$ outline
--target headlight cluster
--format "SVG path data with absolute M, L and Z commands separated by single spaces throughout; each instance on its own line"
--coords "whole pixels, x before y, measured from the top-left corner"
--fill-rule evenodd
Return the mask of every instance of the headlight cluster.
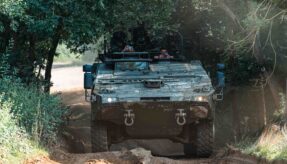
M 117 98 L 113 97 L 107 97 L 109 98 L 104 98 L 103 101 L 103 103 L 111 103 L 116 102 L 119 100 Z
M 208 102 L 208 97 L 206 96 L 194 96 L 196 97 L 190 96 L 192 97 L 186 97 L 182 100 L 187 101 L 203 102 Z
M 195 101 L 201 102 L 205 102 L 209 100 L 204 96 L 197 96 L 196 98 L 195 96 Z

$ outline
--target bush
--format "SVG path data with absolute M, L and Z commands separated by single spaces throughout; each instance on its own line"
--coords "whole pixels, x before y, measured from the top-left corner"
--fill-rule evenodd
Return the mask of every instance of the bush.
M 12 161 L 17 161 L 32 153 L 39 153 L 39 144 L 44 145 L 49 145 L 56 140 L 57 131 L 62 122 L 62 117 L 65 113 L 65 109 L 61 107 L 60 99 L 58 97 L 42 92 L 42 86 L 33 83 L 29 84 L 22 83 L 20 79 L 16 77 L 17 73 L 11 68 L 7 62 L 9 55 L 4 54 L 0 54 L 0 127 L 0 162 L 11 163 L 15 163 Z
M 279 160 L 287 160 L 287 147 L 286 138 L 287 130 L 286 125 L 280 125 L 272 124 L 267 126 L 258 138 L 246 138 L 242 140 L 236 145 L 235 146 L 240 149 L 243 153 L 253 155 L 259 157 L 264 158 L 270 161 Z
M 9 78 L 5 77 L 5 78 L 0 79 L 0 92 L 3 96 L 2 101 L 11 101 L 11 113 L 13 114 L 13 118 L 18 121 L 17 122 L 19 126 L 24 128 L 33 138 L 36 142 L 40 141 L 45 144 L 49 144 L 56 139 L 56 132 L 58 128 L 62 122 L 62 117 L 65 111 L 61 106 L 59 98 L 42 92 L 40 88 L 32 84 L 28 86 L 22 83 L 15 78 Z
M 29 137 L 24 130 L 19 127 L 15 119 L 13 119 L 13 114 L 9 113 L 13 105 L 13 102 L 9 100 L 5 100 L 3 95 L 4 94 L 0 95 L 0 132 L 0 162 L 7 163 L 12 163 L 16 162 L 19 158 L 24 158 L 26 154 L 27 155 L 30 155 L 34 153 L 38 153 L 41 149 L 38 149 L 36 144 L 32 143 L 29 139 Z

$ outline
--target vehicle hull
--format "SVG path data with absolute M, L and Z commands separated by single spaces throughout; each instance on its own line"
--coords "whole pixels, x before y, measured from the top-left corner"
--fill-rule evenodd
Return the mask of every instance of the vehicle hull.
M 191 124 L 195 124 L 202 120 L 212 120 L 213 113 L 212 108 L 207 102 L 195 102 L 183 101 L 175 102 L 169 101 L 163 102 L 159 102 L 127 102 L 119 103 L 101 104 L 96 102 L 92 103 L 92 119 L 99 121 L 104 121 L 119 127 L 123 128 L 124 133 L 126 137 L 139 139 L 144 138 L 171 138 L 176 136 L 180 136 L 184 131 L 184 127 Z M 126 114 L 129 109 L 134 116 L 133 120 L 134 122 L 132 125 L 128 126 L 125 124 Z M 181 109 L 185 114 L 185 121 L 184 125 L 180 125 L 177 123 L 178 119 L 177 115 L 179 114 Z M 180 117 L 179 120 L 182 124 L 184 118 Z

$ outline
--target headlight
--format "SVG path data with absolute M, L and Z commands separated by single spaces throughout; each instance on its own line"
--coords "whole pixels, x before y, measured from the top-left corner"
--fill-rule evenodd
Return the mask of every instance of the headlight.
M 184 97 L 183 101 L 184 99 L 184 101 L 188 101 L 203 102 L 208 102 L 208 97 L 204 96 L 197 96 L 193 97 L 194 96 L 190 97 Z
M 106 102 L 108 103 L 112 103 L 117 101 L 117 98 L 113 98 L 109 97 L 110 98 L 106 98 Z
M 203 101 L 203 97 L 201 96 L 197 97 L 194 99 L 197 101 Z
M 109 98 L 106 100 L 110 103 L 113 102 L 113 98 Z
M 207 97 L 201 96 L 197 96 L 196 98 L 195 96 L 195 101 L 204 102 L 208 101 Z

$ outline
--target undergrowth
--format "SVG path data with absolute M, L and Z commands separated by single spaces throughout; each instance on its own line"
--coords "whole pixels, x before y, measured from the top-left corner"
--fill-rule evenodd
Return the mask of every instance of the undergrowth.
M 2 78 L 0 81 L 0 92 L 3 96 L 2 97 L 2 101 L 10 101 L 11 105 L 10 111 L 13 115 L 13 117 L 17 122 L 19 126 L 24 128 L 32 137 L 35 141 L 47 145 L 51 144 L 56 138 L 56 133 L 57 128 L 62 122 L 62 117 L 65 111 L 62 109 L 59 98 L 42 92 L 37 85 L 27 85 L 22 83 L 18 80 L 14 78 Z
M 259 157 L 264 158 L 270 161 L 279 160 L 287 160 L 287 143 L 286 128 L 283 127 L 278 125 L 273 124 L 265 128 L 261 135 L 258 139 L 252 138 L 248 138 L 241 141 L 237 144 L 236 143 L 236 147 L 240 149 L 243 153 L 256 156 Z
M 24 129 L 18 126 L 17 120 L 13 118 L 15 116 L 10 112 L 13 105 L 13 103 L 11 100 L 7 100 L 3 101 L 4 97 L 3 95 L 4 94 L 0 95 L 0 101 L 1 99 L 0 106 L 1 111 L 0 114 L 0 135 L 1 133 L 0 140 L 0 162 L 7 163 L 17 163 L 22 159 L 24 159 L 35 154 L 44 154 L 44 151 L 40 148 L 38 144 L 32 141 L 30 136 L 26 133 Z
M 271 124 L 266 127 L 265 128 L 259 137 L 248 137 L 244 139 L 242 139 L 238 144 L 237 142 L 236 147 L 240 149 L 243 153 L 257 156 L 258 157 L 264 158 L 270 161 L 279 160 L 287 160 L 287 125 L 285 112 L 285 106 L 286 106 L 284 94 L 280 94 L 281 98 L 281 105 L 274 115 L 274 119 Z
M 13 163 L 18 162 L 31 155 L 45 152 L 44 147 L 50 146 L 56 143 L 56 139 L 57 131 L 62 122 L 62 117 L 65 113 L 65 109 L 61 105 L 58 97 L 42 92 L 42 87 L 35 83 L 29 84 L 22 83 L 20 79 L 10 73 L 12 69 L 4 62 L 5 58 L 0 59 L 0 135 L 0 163 Z

